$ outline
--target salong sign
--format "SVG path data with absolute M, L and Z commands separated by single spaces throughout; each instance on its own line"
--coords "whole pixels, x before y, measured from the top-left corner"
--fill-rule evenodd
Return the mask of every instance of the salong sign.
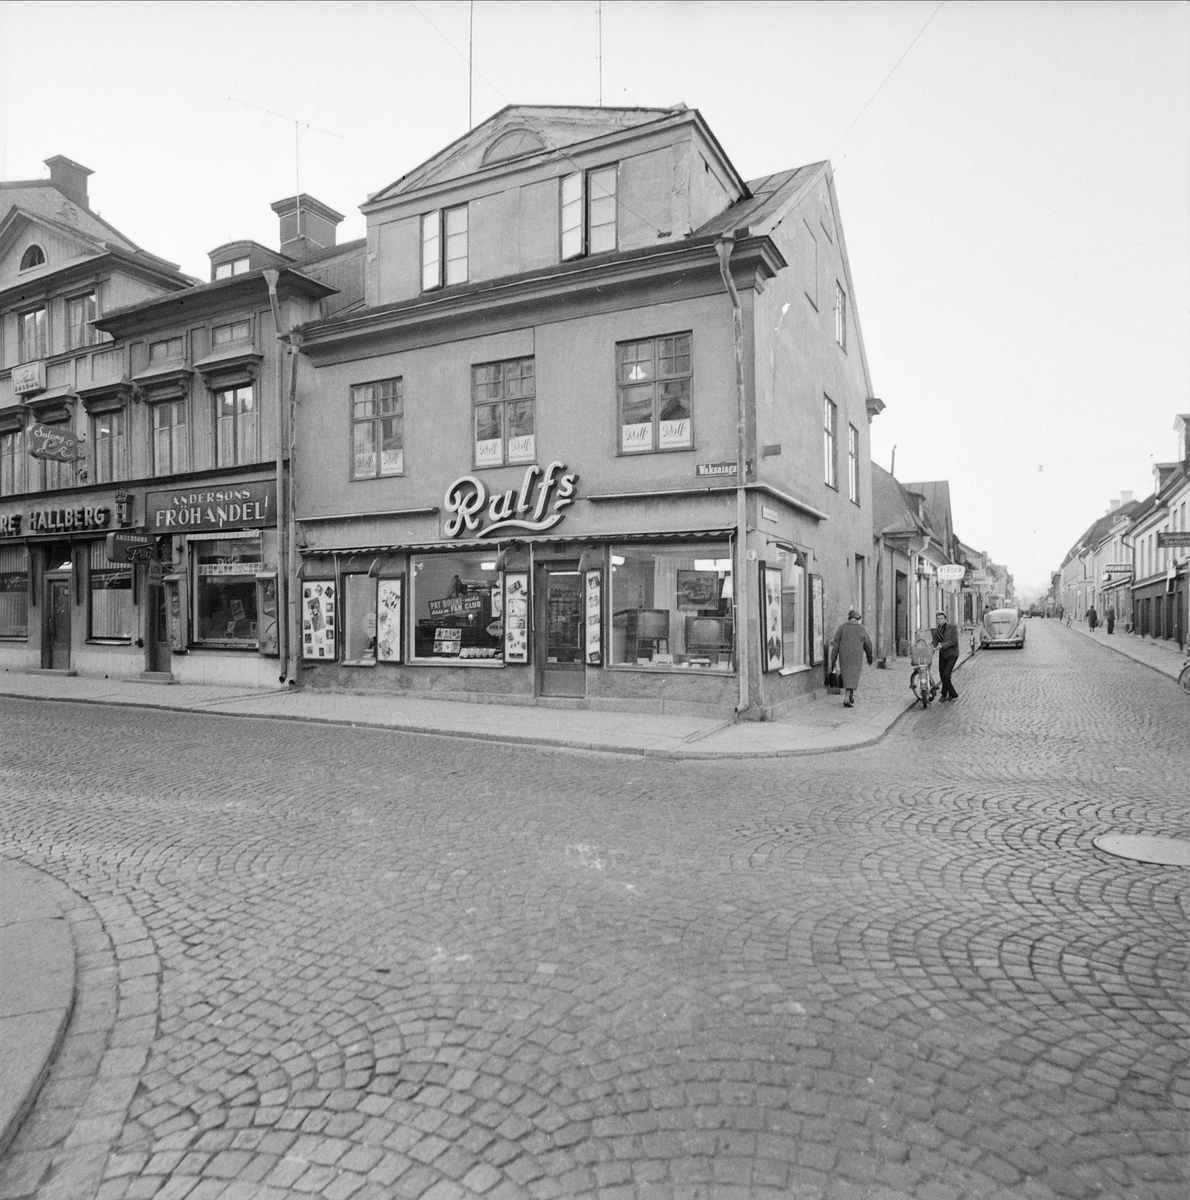
M 52 426 L 36 423 L 28 429 L 28 453 L 35 458 L 62 461 L 73 461 L 80 457 L 80 448 L 78 439 L 67 426 Z
M 276 523 L 274 485 L 268 480 L 219 487 L 152 492 L 146 493 L 146 532 L 157 534 L 270 526 Z

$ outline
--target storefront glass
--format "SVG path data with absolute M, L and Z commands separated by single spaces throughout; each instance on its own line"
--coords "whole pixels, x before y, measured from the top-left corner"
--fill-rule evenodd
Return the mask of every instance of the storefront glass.
M 134 614 L 132 600 L 132 566 L 126 563 L 113 563 L 108 559 L 104 540 L 90 543 L 89 565 L 90 613 L 89 638 L 94 639 L 106 639 L 131 640 Z
M 611 664 L 730 672 L 733 667 L 734 635 L 732 609 L 733 581 L 730 545 L 726 542 L 657 546 L 615 546 L 612 551 L 612 637 Z
M 28 591 L 28 551 L 24 545 L 0 547 L 0 638 L 27 638 Z
M 341 596 L 344 614 L 343 619 L 344 661 L 351 663 L 367 663 L 376 661 L 377 587 L 377 580 L 366 574 L 345 574 L 342 579 Z
M 807 641 L 805 570 L 791 554 L 787 554 L 783 575 L 782 596 L 782 633 L 785 667 L 805 666 Z
M 430 555 L 413 559 L 411 603 L 414 615 L 414 658 L 425 661 L 470 663 L 501 660 L 503 653 L 503 627 L 501 617 L 500 581 L 493 551 Z
M 256 574 L 261 570 L 260 539 L 220 538 L 191 541 L 192 568 L 194 593 L 194 640 L 196 644 L 252 649 L 257 648 L 258 626 Z

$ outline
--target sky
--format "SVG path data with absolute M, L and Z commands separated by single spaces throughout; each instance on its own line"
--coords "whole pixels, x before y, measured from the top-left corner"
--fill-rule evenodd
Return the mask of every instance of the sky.
M 91 168 L 91 206 L 141 246 L 207 279 L 209 250 L 235 238 L 279 244 L 272 202 L 301 189 L 346 215 L 340 241 L 364 235 L 361 202 L 508 103 L 663 106 L 681 102 L 699 109 L 745 179 L 828 158 L 832 163 L 873 389 L 888 407 L 872 426 L 872 458 L 905 481 L 949 479 L 956 534 L 1010 568 L 1019 591 L 1042 590 L 1075 540 L 1124 491 L 1150 495 L 1153 463 L 1176 458 L 1175 416 L 1190 411 L 1190 5 L 1183 3 L 938 3 L 709 3 L 533 2 L 252 3 L 0 3 L 0 179 L 47 177 L 42 160 L 61 153 Z

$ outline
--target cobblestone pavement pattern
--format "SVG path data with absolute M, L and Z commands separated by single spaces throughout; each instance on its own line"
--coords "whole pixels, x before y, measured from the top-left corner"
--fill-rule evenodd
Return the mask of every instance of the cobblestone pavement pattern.
M 3 701 L 0 847 L 59 879 L 81 956 L 77 1011 L 50 1079 L 0 1171 L 0 1197 L 229 1200 L 598 1196 L 619 1198 L 838 1197 L 1110 1197 L 1186 1199 L 1190 1088 L 1184 871 L 1109 858 L 1090 844 L 1106 831 L 1186 837 L 1187 701 L 1170 681 L 1050 623 L 1032 622 L 1026 650 L 983 653 L 959 673 L 960 702 L 908 714 L 877 747 L 783 762 L 665 763 L 308 725 Z

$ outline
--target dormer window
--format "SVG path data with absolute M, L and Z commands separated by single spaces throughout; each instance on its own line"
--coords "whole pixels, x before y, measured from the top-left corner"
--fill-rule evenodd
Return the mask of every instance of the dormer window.
M 67 302 L 67 319 L 68 349 L 75 349 L 95 344 L 100 340 L 99 333 L 90 323 L 98 317 L 97 293 L 93 291 L 86 294 L 71 298 Z
M 618 166 L 613 165 L 584 173 L 578 172 L 563 178 L 561 194 L 561 252 L 563 260 L 615 250 L 617 243 L 617 207 L 616 198 Z
M 27 363 L 46 357 L 48 351 L 47 336 L 47 316 L 45 306 L 18 314 L 18 357 L 20 363 Z
M 220 263 L 214 267 L 214 278 L 218 280 L 246 273 L 250 270 L 250 258 L 244 257 L 230 262 Z
M 430 212 L 422 216 L 421 229 L 422 267 L 422 290 L 426 291 L 449 285 L 467 282 L 468 275 L 468 207 L 464 206 Z
M 23 271 L 46 264 L 46 257 L 44 251 L 39 245 L 33 244 L 28 247 L 22 256 L 19 266 L 19 270 Z

